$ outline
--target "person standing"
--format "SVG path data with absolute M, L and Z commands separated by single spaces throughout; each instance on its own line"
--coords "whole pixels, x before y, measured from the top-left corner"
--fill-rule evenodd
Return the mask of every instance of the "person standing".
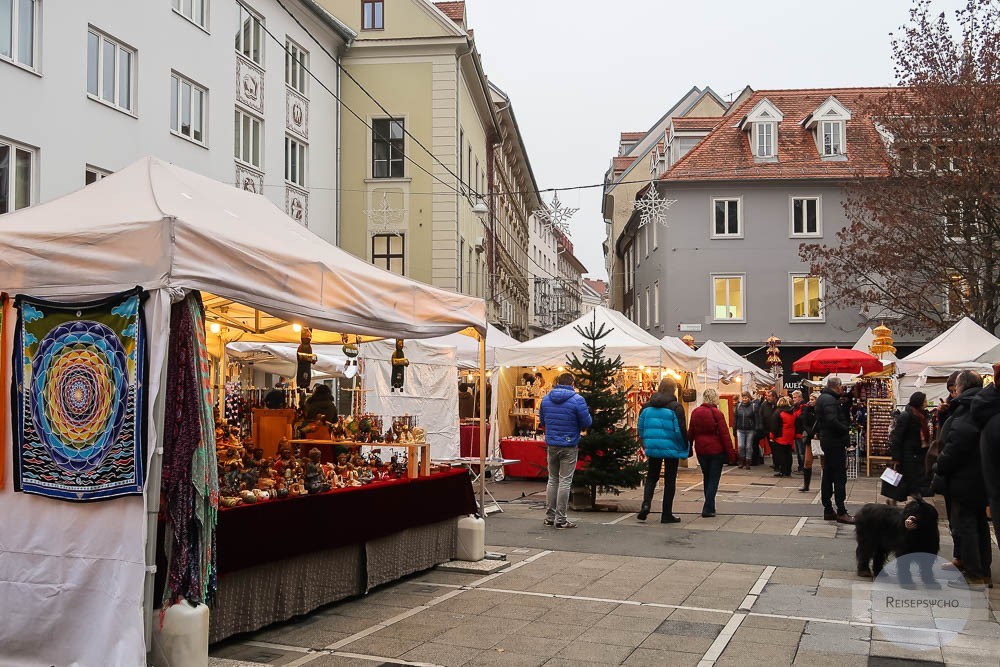
M 792 409 L 791 402 L 787 397 L 783 397 L 778 400 L 776 410 L 772 417 L 775 423 L 774 442 L 774 459 L 779 468 L 774 477 L 790 477 L 793 457 L 792 453 L 795 442 L 795 432 L 796 412 Z
M 982 390 L 973 400 L 971 406 L 971 415 L 977 426 L 981 429 L 980 442 L 980 454 L 988 504 L 995 533 L 1000 540 L 1000 364 L 994 364 L 994 382 Z
M 459 400 L 459 417 L 463 420 L 473 418 L 476 412 L 476 399 L 468 383 L 463 382 L 459 384 L 458 402 Z
M 824 519 L 852 525 L 855 519 L 846 510 L 846 451 L 850 441 L 850 426 L 849 417 L 845 415 L 840 403 L 843 387 L 841 379 L 836 377 L 830 377 L 817 400 L 816 407 L 817 426 L 820 438 L 821 447 L 825 459 L 822 471 L 821 488 L 821 499 L 824 509 Z M 832 499 L 836 500 L 836 512 L 833 508 Z
M 962 371 L 956 381 L 957 397 L 948 420 L 949 425 L 935 468 L 935 473 L 941 479 L 935 483 L 935 488 L 941 488 L 950 504 L 950 520 L 952 532 L 960 546 L 960 558 L 968 584 L 978 586 L 991 583 L 992 548 L 986 516 L 987 496 L 980 456 L 980 430 L 971 416 L 971 404 L 982 389 L 982 377 L 973 371 Z
M 814 460 L 818 458 L 822 466 L 822 452 L 816 445 L 818 435 L 816 425 L 815 407 L 817 399 L 817 392 L 810 393 L 808 402 L 801 409 L 799 420 L 801 427 L 801 437 L 804 442 L 803 486 L 798 490 L 802 493 L 809 492 L 813 469 Z
M 794 448 L 797 465 L 796 472 L 803 472 L 804 466 L 805 445 L 802 436 L 803 430 L 801 422 L 801 413 L 806 404 L 803 398 L 803 394 L 801 390 L 796 390 L 791 393 L 792 399 L 792 408 L 796 415 Z
M 772 418 L 775 410 L 778 397 L 776 391 L 772 389 L 767 391 L 763 399 L 760 403 L 757 416 L 757 425 L 758 441 L 762 456 L 772 455 L 772 465 L 777 471 L 777 467 L 774 463 L 771 448 L 771 434 L 773 427 Z
M 575 528 L 576 524 L 568 520 L 567 511 L 573 478 L 578 457 L 578 447 L 582 431 L 590 427 L 592 420 L 586 401 L 574 389 L 574 376 L 567 372 L 559 376 L 553 389 L 542 399 L 539 412 L 539 419 L 544 428 L 547 448 L 548 478 L 546 490 L 546 517 L 543 524 L 560 529 Z
M 678 464 L 680 459 L 689 457 L 690 453 L 684 408 L 676 399 L 676 382 L 670 378 L 665 378 L 660 381 L 657 393 L 653 394 L 640 412 L 638 420 L 638 434 L 647 459 L 647 473 L 642 504 L 636 519 L 643 521 L 647 519 L 662 467 L 664 482 L 661 523 L 678 523 L 681 519 L 672 514 L 672 505 L 675 493 Z
M 749 470 L 753 459 L 753 440 L 756 429 L 756 413 L 749 392 L 742 392 L 741 401 L 735 408 L 735 429 L 738 446 L 739 467 Z
M 889 441 L 892 464 L 902 476 L 902 483 L 909 496 L 922 495 L 922 490 L 925 486 L 924 462 L 930 441 L 930 434 L 928 420 L 926 413 L 926 395 L 919 391 L 911 395 L 908 404 L 896 418 Z
M 702 511 L 702 517 L 708 518 L 716 516 L 716 497 L 723 468 L 728 458 L 726 453 L 733 445 L 723 414 L 718 407 L 718 392 L 713 389 L 706 389 L 703 394 L 703 402 L 692 413 L 688 433 L 689 438 L 696 451 L 699 465 L 702 469 L 705 500 Z

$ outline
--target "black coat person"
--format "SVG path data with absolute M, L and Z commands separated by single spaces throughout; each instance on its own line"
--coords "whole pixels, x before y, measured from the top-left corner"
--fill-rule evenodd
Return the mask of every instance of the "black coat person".
M 927 397 L 921 392 L 916 392 L 911 397 L 909 403 L 897 417 L 890 438 L 890 454 L 898 472 L 903 476 L 902 483 L 908 495 L 920 495 L 925 485 L 924 463 L 930 440 L 928 420 L 924 412 Z
M 984 388 L 973 400 L 971 406 L 971 416 L 981 430 L 979 446 L 983 477 L 995 532 L 1000 540 L 1000 390 L 995 382 Z

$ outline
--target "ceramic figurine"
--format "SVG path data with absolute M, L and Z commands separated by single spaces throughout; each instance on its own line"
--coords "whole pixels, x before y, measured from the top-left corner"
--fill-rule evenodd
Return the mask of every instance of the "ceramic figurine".
M 307 391 L 311 384 L 312 366 L 318 361 L 318 357 L 313 353 L 311 345 L 312 333 L 310 327 L 302 327 L 300 338 L 300 344 L 297 350 L 297 363 L 296 378 L 297 388 L 301 391 Z
M 320 459 L 322 454 L 319 449 L 313 448 L 309 453 L 309 459 L 305 469 L 305 487 L 309 494 L 313 494 L 328 491 L 330 486 L 326 479 Z
M 229 508 L 234 507 L 242 503 L 242 499 L 238 496 L 221 496 L 219 502 L 221 506 L 225 508 Z
M 405 368 L 409 365 L 409 361 L 407 360 L 403 351 L 404 339 L 396 339 L 395 344 L 395 351 L 392 353 L 391 360 L 392 367 L 391 372 L 391 392 L 399 391 L 402 392 L 405 380 Z

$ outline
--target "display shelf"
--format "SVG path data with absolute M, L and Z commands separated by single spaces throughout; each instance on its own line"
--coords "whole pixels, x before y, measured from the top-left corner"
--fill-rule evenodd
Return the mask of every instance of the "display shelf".
M 889 453 L 889 433 L 892 426 L 895 401 L 887 398 L 869 398 L 867 402 L 866 454 L 867 452 L 866 473 L 870 477 L 873 463 L 886 462 L 891 460 Z

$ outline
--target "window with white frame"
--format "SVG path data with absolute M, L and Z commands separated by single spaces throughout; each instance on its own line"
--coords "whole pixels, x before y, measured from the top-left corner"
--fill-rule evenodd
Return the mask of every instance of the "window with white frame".
M 0 0 L 0 58 L 9 60 L 26 66 L 35 69 L 38 14 L 39 3 L 35 0 Z
M 89 165 L 85 166 L 85 185 L 89 185 L 98 181 L 109 175 L 112 172 Z
M 405 275 L 405 234 L 390 234 L 377 234 L 372 236 L 372 264 L 390 271 L 399 275 Z
M 650 226 L 656 226 L 654 222 L 653 225 L 648 224 L 644 226 L 643 240 L 644 244 L 644 257 L 647 258 L 649 257 L 651 247 L 650 244 Z
M 638 325 L 641 324 L 641 300 L 638 294 L 634 298 L 634 318 L 633 322 Z
M 285 140 L 285 179 L 288 183 L 302 187 L 306 186 L 306 162 L 307 146 L 303 143 L 286 135 Z
M 713 320 L 717 322 L 745 322 L 745 300 L 744 275 L 712 275 L 712 298 Z
M 234 123 L 235 131 L 234 155 L 236 159 L 259 169 L 262 167 L 262 120 L 237 108 L 235 112 L 235 119 Z
M 207 5 L 210 0 L 172 0 L 173 10 L 180 14 L 202 28 L 207 28 Z
M 629 245 L 626 249 L 623 256 L 624 286 L 625 293 L 632 291 L 632 267 L 631 263 L 632 245 Z
M 88 32 L 87 91 L 90 97 L 127 112 L 134 113 L 134 75 L 136 54 L 134 50 L 121 44 L 112 38 L 91 28 Z
M 286 42 L 285 65 L 285 81 L 287 86 L 306 96 L 309 61 L 308 59 L 309 55 L 307 51 L 291 40 L 289 38 Z
M 241 3 L 238 7 L 238 27 L 235 39 L 235 49 L 239 53 L 256 64 L 263 66 L 264 50 L 264 42 L 263 19 L 247 10 Z
M 644 326 L 648 328 L 650 325 L 650 291 L 649 287 L 646 287 L 644 293 L 644 304 L 643 308 L 645 317 L 644 322 Z
M 755 157 L 773 157 L 775 154 L 774 141 L 776 124 L 771 122 L 759 122 L 754 124 L 755 142 Z
M 737 198 L 712 198 L 712 238 L 742 237 L 741 212 L 741 200 Z
M 822 237 L 820 197 L 794 197 L 790 199 L 791 211 L 791 237 Z
M 822 303 L 823 297 L 823 283 L 821 278 L 814 276 L 793 274 L 790 278 L 791 314 L 791 321 L 821 321 L 824 316 Z
M 660 322 L 660 314 L 659 310 L 660 296 L 659 284 L 657 280 L 654 284 L 653 297 L 653 321 L 654 325 L 659 326 Z
M 822 149 L 824 156 L 838 156 L 844 154 L 843 145 L 843 121 L 823 121 L 821 125 Z
M 27 207 L 32 205 L 34 164 L 35 154 L 34 150 L 0 138 L 0 215 Z
M 201 87 L 177 73 L 171 73 L 171 102 L 170 115 L 172 132 L 185 138 L 201 144 L 205 144 L 205 136 L 207 91 Z
M 653 250 L 657 249 L 658 245 L 658 226 L 655 222 L 651 224 L 652 230 L 652 244 Z

